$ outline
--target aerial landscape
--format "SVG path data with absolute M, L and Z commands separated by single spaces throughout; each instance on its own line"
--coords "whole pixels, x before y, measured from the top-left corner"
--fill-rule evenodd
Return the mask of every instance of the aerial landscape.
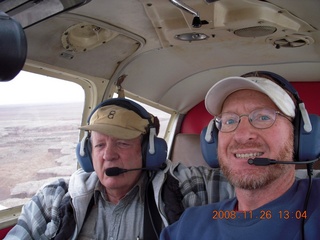
M 0 161 L 1 165 L 0 172 L 1 176 L 0 183 L 0 207 L 10 207 L 25 201 L 33 195 L 42 185 L 52 181 L 57 178 L 67 178 L 77 169 L 75 150 L 76 145 L 78 141 L 79 132 L 78 128 L 80 123 L 83 103 L 69 103 L 67 104 L 24 105 L 16 105 L 0 106 Z

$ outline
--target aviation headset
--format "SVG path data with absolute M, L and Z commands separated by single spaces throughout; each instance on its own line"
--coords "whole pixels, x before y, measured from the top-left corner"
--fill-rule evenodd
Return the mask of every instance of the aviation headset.
M 280 87 L 292 94 L 296 101 L 295 117 L 293 121 L 294 129 L 294 161 L 301 162 L 314 160 L 320 157 L 320 117 L 314 114 L 308 114 L 306 110 L 303 102 L 300 98 L 296 89 L 284 78 L 274 73 L 265 71 L 258 71 L 256 72 L 252 72 L 242 75 L 242 77 L 247 77 L 256 75 L 258 76 L 262 75 L 271 77 Z M 203 157 L 210 167 L 219 167 L 217 152 L 218 140 L 218 130 L 215 126 L 214 119 L 209 122 L 208 126 L 203 129 L 200 136 L 200 141 Z
M 133 111 L 138 114 L 141 118 L 146 119 L 149 121 L 147 132 L 143 137 L 142 145 L 142 149 L 143 167 L 153 170 L 160 167 L 166 160 L 167 154 L 167 145 L 165 140 L 156 136 L 159 128 L 159 124 L 156 117 L 153 118 L 142 106 L 128 99 L 122 98 L 115 98 L 113 99 L 109 99 L 101 103 L 96 107 L 93 110 L 89 116 L 87 121 L 88 125 L 92 116 L 96 111 L 102 107 L 109 105 L 116 105 Z M 77 144 L 76 151 L 77 158 L 80 164 L 84 171 L 89 172 L 94 171 L 91 155 L 91 151 L 92 149 L 90 137 L 90 132 L 86 130 L 85 135 L 81 141 Z

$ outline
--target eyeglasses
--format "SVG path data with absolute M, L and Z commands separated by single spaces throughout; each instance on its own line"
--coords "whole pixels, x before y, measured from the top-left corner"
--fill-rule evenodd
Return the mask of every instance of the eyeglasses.
M 253 127 L 260 129 L 265 129 L 271 127 L 274 123 L 276 119 L 276 116 L 279 115 L 284 117 L 291 121 L 287 116 L 280 112 L 273 109 L 265 108 L 260 108 L 262 109 L 257 109 L 248 114 L 239 115 L 235 113 L 230 112 L 226 112 L 219 115 L 215 117 L 215 124 L 218 130 L 225 133 L 234 131 L 238 126 L 240 122 L 242 117 L 247 116 L 250 123 Z

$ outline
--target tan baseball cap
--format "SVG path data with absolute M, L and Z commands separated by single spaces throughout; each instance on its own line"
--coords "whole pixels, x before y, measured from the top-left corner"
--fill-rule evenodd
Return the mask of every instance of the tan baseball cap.
M 248 89 L 255 90 L 263 93 L 267 95 L 279 108 L 286 115 L 291 117 L 295 117 L 295 105 L 292 99 L 286 91 L 281 87 L 277 84 L 270 80 L 266 78 L 258 77 L 229 77 L 221 80 L 211 87 L 207 94 L 205 98 L 205 105 L 208 112 L 214 116 L 220 114 L 224 102 L 227 97 L 232 93 L 239 90 Z
M 83 130 L 94 131 L 107 135 L 115 137 L 121 139 L 132 139 L 137 137 L 143 134 L 147 133 L 149 122 L 147 119 L 141 118 L 138 114 L 131 110 L 115 105 L 107 105 L 96 110 L 91 117 L 88 125 L 82 126 L 79 128 Z

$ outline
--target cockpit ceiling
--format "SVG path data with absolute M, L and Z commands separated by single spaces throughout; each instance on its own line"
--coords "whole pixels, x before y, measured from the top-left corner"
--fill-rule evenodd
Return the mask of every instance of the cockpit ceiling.
M 228 40 L 232 41 L 240 37 L 246 37 L 251 38 L 269 36 L 276 38 L 280 38 L 287 35 L 306 35 L 317 30 L 312 25 L 292 13 L 286 9 L 271 3 L 267 1 L 227 0 L 214 1 L 210 4 L 203 0 L 201 1 L 188 0 L 184 1 L 170 1 L 172 2 L 180 2 L 193 10 L 199 15 L 200 25 L 194 25 L 195 15 L 185 10 L 178 7 L 174 8 L 165 1 L 144 1 L 147 14 L 158 34 L 160 40 L 163 46 L 187 44 L 193 42 L 201 44 L 202 41 L 214 43 Z M 261 38 L 260 41 L 265 43 L 265 38 Z
M 106 23 L 88 18 L 77 16 L 73 14 L 65 13 L 55 17 L 44 21 L 32 27 L 25 30 L 28 38 L 32 40 L 28 42 L 28 59 L 39 62 L 43 62 L 47 64 L 52 65 L 91 76 L 102 78 L 110 79 L 120 63 L 127 59 L 144 45 L 144 39 L 131 33 L 127 33 L 124 31 L 120 31 Z M 39 37 L 32 38 L 33 35 Z
M 208 88 L 216 81 L 226 76 L 237 75 L 254 70 L 266 70 L 275 71 L 291 81 L 319 81 L 320 72 L 320 27 L 320 0 L 272 0 L 268 1 L 250 0 L 221 0 L 217 1 L 201 0 L 189 0 L 179 1 L 197 12 L 199 26 L 193 25 L 195 16 L 173 3 L 173 0 L 91 0 L 78 7 L 56 15 L 25 29 L 28 40 L 28 60 L 44 66 L 75 74 L 80 74 L 93 79 L 109 79 L 113 85 L 120 76 L 125 76 L 122 86 L 129 92 L 140 97 L 145 98 L 175 110 L 185 112 L 203 99 Z M 71 0 L 77 2 L 82 0 Z

